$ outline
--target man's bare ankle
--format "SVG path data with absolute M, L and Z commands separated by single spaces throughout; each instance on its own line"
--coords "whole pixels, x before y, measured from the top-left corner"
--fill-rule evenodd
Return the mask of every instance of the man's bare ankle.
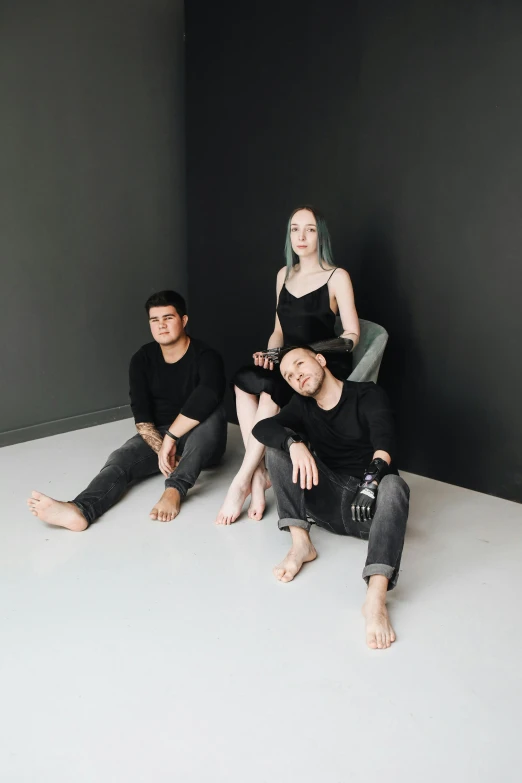
M 290 526 L 290 531 L 292 538 L 292 547 L 300 548 L 305 547 L 313 547 L 308 531 L 302 528 L 295 526 Z
M 388 578 L 383 575 L 372 575 L 369 580 L 366 601 L 379 601 L 385 603 L 388 590 L 388 586 L 389 582 Z

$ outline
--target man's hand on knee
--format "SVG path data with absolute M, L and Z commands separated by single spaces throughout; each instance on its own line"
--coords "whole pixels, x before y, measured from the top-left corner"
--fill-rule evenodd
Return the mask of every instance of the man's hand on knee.
M 372 519 L 374 506 L 377 493 L 377 484 L 372 484 L 368 486 L 360 485 L 351 506 L 352 518 L 353 521 L 368 521 Z
M 314 458 L 304 443 L 300 442 L 290 443 L 289 452 L 293 467 L 293 475 L 292 477 L 293 483 L 297 483 L 300 477 L 300 485 L 302 489 L 310 489 L 314 486 L 318 486 L 319 476 L 317 466 Z
M 372 519 L 379 484 L 382 479 L 387 473 L 391 458 L 387 452 L 376 451 L 373 459 L 365 473 L 363 482 L 359 486 L 351 506 L 352 516 L 352 521 L 368 521 Z M 381 454 L 387 459 L 382 459 Z
M 167 479 L 175 468 L 176 450 L 176 441 L 167 435 L 165 435 L 160 451 L 158 453 L 158 464 L 161 472 Z

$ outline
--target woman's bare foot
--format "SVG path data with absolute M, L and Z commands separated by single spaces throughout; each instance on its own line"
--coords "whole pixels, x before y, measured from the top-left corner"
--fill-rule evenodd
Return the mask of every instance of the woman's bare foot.
M 248 517 L 253 520 L 257 521 L 261 521 L 266 506 L 265 493 L 268 488 L 270 488 L 271 484 L 268 472 L 265 467 L 259 466 L 255 471 L 252 478 L 251 491 L 251 502 L 248 509 Z
M 292 580 L 301 569 L 304 563 L 313 561 L 317 557 L 317 553 L 310 539 L 308 532 L 300 528 L 290 527 L 292 538 L 292 546 L 285 559 L 277 566 L 273 569 L 273 573 L 279 581 L 288 582 Z
M 377 575 L 371 577 L 369 584 L 366 600 L 362 608 L 363 614 L 366 620 L 366 640 L 369 647 L 373 649 L 385 649 L 390 647 L 392 643 L 396 640 L 396 636 L 390 622 L 386 605 L 386 599 L 388 580 L 383 576 Z
M 219 512 L 215 521 L 216 525 L 229 525 L 236 521 L 240 515 L 245 501 L 251 490 L 250 483 L 245 482 L 238 473 L 231 483 L 224 502 Z
M 88 527 L 88 523 L 78 507 L 73 503 L 59 501 L 37 491 L 33 491 L 27 501 L 29 507 L 32 514 L 42 520 L 49 524 L 63 527 L 76 532 L 84 531 Z
M 172 521 L 180 513 L 181 497 L 179 492 L 176 488 L 168 487 L 165 490 L 162 496 L 149 515 L 151 519 L 166 522 Z

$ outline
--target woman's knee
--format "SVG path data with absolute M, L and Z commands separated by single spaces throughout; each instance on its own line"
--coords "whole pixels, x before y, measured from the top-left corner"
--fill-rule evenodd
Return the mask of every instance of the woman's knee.
M 256 395 L 257 388 L 259 384 L 259 379 L 256 379 L 251 367 L 242 367 L 233 375 L 232 382 L 236 392 L 242 392 L 246 394 L 251 394 Z
M 236 402 L 239 399 L 247 399 L 251 400 L 256 403 L 258 403 L 259 397 L 258 395 L 244 390 L 236 385 L 233 386 Z

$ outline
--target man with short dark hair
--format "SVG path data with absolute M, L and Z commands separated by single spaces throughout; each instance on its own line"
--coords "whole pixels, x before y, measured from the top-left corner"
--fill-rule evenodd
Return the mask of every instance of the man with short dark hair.
M 150 518 L 169 522 L 178 515 L 181 503 L 203 468 L 217 464 L 226 449 L 227 427 L 226 414 L 222 404 L 225 388 L 225 377 L 222 359 L 218 353 L 204 343 L 189 336 L 186 331 L 188 318 L 184 298 L 174 291 L 162 291 L 151 296 L 145 304 L 154 341 L 146 344 L 132 357 L 129 372 L 131 405 L 138 433 L 110 455 L 104 467 L 84 491 L 71 502 L 58 501 L 34 490 L 27 502 L 33 514 L 46 522 L 76 531 L 83 531 L 122 497 L 131 482 L 161 472 L 166 477 L 164 493 L 150 513 Z
M 291 581 L 306 562 L 314 561 L 317 554 L 308 534 L 313 523 L 338 534 L 354 536 L 369 541 L 368 554 L 363 576 L 368 586 L 363 612 L 366 618 L 367 645 L 372 648 L 388 648 L 395 639 L 395 634 L 389 620 L 386 604 L 387 591 L 395 586 L 398 578 L 409 506 L 409 488 L 391 464 L 394 451 L 394 426 L 388 399 L 384 391 L 374 384 L 337 380 L 327 368 L 325 357 L 306 347 L 285 349 L 281 354 L 280 372 L 297 394 L 276 416 L 257 422 L 252 432 L 255 438 L 267 447 L 266 462 L 277 501 L 280 529 L 291 531 L 292 546 L 286 558 L 274 570 L 275 576 L 282 582 Z

